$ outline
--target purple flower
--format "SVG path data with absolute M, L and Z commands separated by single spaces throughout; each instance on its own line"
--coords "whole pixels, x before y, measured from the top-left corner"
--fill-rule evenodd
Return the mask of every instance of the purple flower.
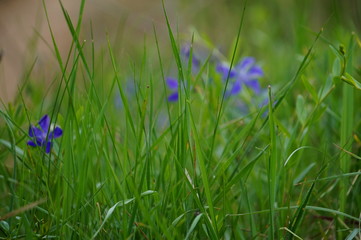
M 216 71 L 222 75 L 223 80 L 226 80 L 229 74 L 229 79 L 233 79 L 230 83 L 230 90 L 227 91 L 227 95 L 235 95 L 239 93 L 242 89 L 242 84 L 244 84 L 248 87 L 252 89 L 256 94 L 260 94 L 261 88 L 258 79 L 264 75 L 263 71 L 260 66 L 256 64 L 254 57 L 245 57 L 229 72 L 230 66 L 226 63 L 219 63 L 216 67 Z
M 172 90 L 172 92 L 168 97 L 168 101 L 170 102 L 174 102 L 178 100 L 178 81 L 176 79 L 169 77 L 166 79 L 166 83 L 168 87 L 168 88 Z
M 48 115 L 44 115 L 40 120 L 38 123 L 40 127 L 40 128 L 36 127 L 32 125 L 29 128 L 29 135 L 33 140 L 28 141 L 27 143 L 29 146 L 36 147 L 41 147 L 45 148 L 47 154 L 48 152 L 49 154 L 52 146 L 52 140 L 61 136 L 63 132 L 61 128 L 57 126 L 56 125 L 54 129 L 50 129 L 50 119 Z
M 190 55 L 191 46 L 188 44 L 184 45 L 181 49 L 181 54 L 185 57 L 186 57 L 187 61 L 189 59 Z M 200 61 L 194 54 L 194 53 L 193 51 L 192 58 L 192 66 L 196 69 L 198 69 L 200 65 Z

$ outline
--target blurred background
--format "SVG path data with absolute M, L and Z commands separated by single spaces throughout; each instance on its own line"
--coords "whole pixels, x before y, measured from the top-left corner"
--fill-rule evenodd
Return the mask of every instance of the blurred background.
M 322 27 L 325 35 L 336 39 L 343 39 L 344 34 L 353 32 L 360 33 L 361 25 L 361 0 L 320 0 L 316 1 L 310 0 L 295 1 L 283 0 L 272 0 L 268 1 L 252 0 L 247 3 L 240 48 L 243 55 L 253 55 L 267 63 L 267 54 L 272 54 L 272 60 L 279 59 L 278 66 L 282 66 L 282 61 L 286 61 L 284 54 L 291 51 L 302 55 Z M 54 53 L 52 41 L 42 1 L 22 0 L 0 0 L 0 99 L 5 103 L 13 101 L 24 80 L 29 79 L 40 82 L 45 86 L 54 79 L 54 75 L 59 72 L 59 67 Z M 92 28 L 97 53 L 101 53 L 106 47 L 108 35 L 118 58 L 126 65 L 128 61 L 134 61 L 141 57 L 144 44 L 149 48 L 156 48 L 154 39 L 153 24 L 156 28 L 162 53 L 171 57 L 171 50 L 161 0 L 86 0 L 80 39 L 90 41 Z M 192 33 L 196 33 L 204 42 L 212 43 L 214 46 L 207 45 L 210 51 L 215 47 L 226 56 L 231 49 L 238 29 L 240 19 L 244 5 L 244 1 L 234 0 L 164 0 L 168 16 L 175 31 L 179 33 L 180 40 L 184 42 L 190 41 Z M 71 37 L 58 1 L 44 1 L 49 18 L 49 22 L 64 62 L 68 54 L 71 44 Z M 74 25 L 76 25 L 81 0 L 62 0 L 63 5 L 69 13 Z M 271 67 L 277 71 L 283 71 L 279 68 Z

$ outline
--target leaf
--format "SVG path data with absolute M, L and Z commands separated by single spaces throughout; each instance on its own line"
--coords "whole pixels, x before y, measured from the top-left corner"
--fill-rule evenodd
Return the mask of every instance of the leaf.
M 187 239 L 191 236 L 190 235 L 193 231 L 196 226 L 203 215 L 203 213 L 200 214 L 194 219 L 188 232 L 187 233 L 186 237 L 184 238 Z
M 323 114 L 324 114 L 327 109 L 327 107 L 325 106 L 321 107 L 319 107 L 315 113 L 314 112 L 312 120 L 314 121 L 314 122 L 320 119 Z
M 307 117 L 307 114 L 305 108 L 305 100 L 302 95 L 298 95 L 297 97 L 296 106 L 296 113 L 298 117 L 298 118 L 302 125 L 305 125 Z
M 298 208 L 295 214 L 294 215 L 292 220 L 288 227 L 291 231 L 292 233 L 296 233 L 296 231 L 300 223 L 301 223 L 305 213 L 306 207 L 310 197 L 315 184 L 315 181 L 311 186 L 305 198 L 302 203 Z M 292 234 L 288 233 L 287 235 L 286 233 L 286 239 L 293 239 L 294 236 Z
M 342 76 L 341 79 L 342 80 L 347 83 L 359 90 L 361 90 L 361 83 L 359 82 L 350 75 L 351 74 L 345 73 L 346 74 Z
M 7 236 L 9 235 L 10 227 L 8 223 L 9 222 L 4 221 L 0 221 L 0 232 L 2 232 Z
M 60 126 L 65 126 L 65 121 L 63 116 L 59 113 L 57 116 L 56 124 Z
M 335 55 L 336 56 L 342 61 L 344 60 L 344 57 L 337 48 L 332 45 L 329 45 L 330 48 Z
M 314 101 L 317 102 L 318 102 L 318 98 L 317 93 L 315 89 L 311 84 L 307 78 L 303 76 L 302 75 L 302 80 L 304 85 L 308 91 L 311 95 Z
M 313 182 L 306 195 L 302 202 L 297 209 L 297 210 L 293 216 L 288 228 L 291 231 L 287 233 L 285 237 L 286 240 L 292 240 L 294 236 L 294 235 L 290 233 L 296 233 L 297 228 L 298 228 L 302 221 L 305 214 L 306 208 L 308 203 L 310 199 L 311 194 L 316 183 L 317 182 Z M 316 180 L 318 179 L 323 170 L 323 167 L 319 172 L 317 176 Z
M 188 211 L 184 213 L 179 216 L 174 220 L 173 219 L 172 226 L 175 227 L 177 225 L 186 214 L 186 213 L 190 212 Z
M 76 119 L 79 121 L 81 121 L 84 117 L 84 108 L 85 107 L 82 106 L 78 107 L 78 108 L 75 115 L 76 115 Z
M 228 180 L 226 185 L 223 189 L 223 191 L 219 193 L 214 202 L 216 203 L 220 201 L 223 195 L 223 194 L 227 194 L 231 187 L 239 182 L 243 177 L 247 178 L 247 177 L 251 172 L 253 168 L 257 162 L 261 157 L 266 150 L 268 149 L 269 145 L 268 145 L 259 153 L 258 153 L 256 157 L 251 161 L 234 176 L 233 178 L 229 179 Z
M 334 61 L 332 69 L 332 76 L 337 77 L 339 77 L 341 74 L 341 68 L 340 59 L 338 58 L 337 57 Z
M 359 228 L 357 229 L 356 227 L 346 238 L 345 240 L 351 240 L 356 239 L 355 237 L 359 234 L 361 234 L 361 229 Z
M 287 234 L 292 234 L 292 236 L 298 238 L 296 239 L 304 240 L 296 234 L 286 227 L 281 227 L 280 230 L 282 230 L 282 229 L 287 231 L 289 233 Z
M 10 150 L 12 150 L 12 144 L 8 141 L 1 139 L 0 138 L 0 143 L 2 144 Z M 15 150 L 17 154 L 17 155 L 22 157 L 24 155 L 24 151 L 20 148 L 16 146 L 15 145 Z
M 275 231 L 276 227 L 275 214 L 275 208 L 276 198 L 277 184 L 276 186 L 277 174 L 278 159 L 277 137 L 276 128 L 274 120 L 272 98 L 271 88 L 269 85 L 268 89 L 269 103 L 268 102 L 269 112 L 269 125 L 270 147 L 269 161 L 268 178 L 269 196 L 270 218 L 270 231 L 269 235 L 271 240 L 275 240 Z
M 311 149 L 315 149 L 317 150 L 316 148 L 308 146 L 302 146 L 298 148 L 292 152 L 286 160 L 284 164 L 285 167 L 289 161 L 294 154 L 300 150 L 305 149 L 309 149 L 307 148 Z
M 317 163 L 312 163 L 304 169 L 298 176 L 294 179 L 293 184 L 294 185 L 300 182 L 308 173 L 316 164 Z
M 336 84 L 337 82 L 337 78 L 339 82 L 339 78 L 337 75 L 336 77 L 328 76 L 326 79 L 325 85 L 319 90 L 318 95 L 321 103 L 327 96 L 328 96 L 333 89 L 334 87 L 334 80 Z
M 313 206 L 308 205 L 303 208 L 306 210 L 311 210 L 325 212 L 338 216 L 342 216 L 353 220 L 357 222 L 357 223 L 361 223 L 361 218 L 350 215 L 340 211 L 328 208 Z M 226 217 L 236 217 L 250 215 L 258 214 L 269 213 L 270 211 L 270 209 L 265 209 L 267 210 L 262 210 L 258 211 L 245 213 L 235 214 L 227 214 Z M 286 206 L 288 207 L 283 207 L 275 208 L 276 211 L 288 211 L 291 209 L 299 209 L 300 206 Z
M 283 133 L 286 137 L 290 137 L 291 135 L 286 126 L 284 126 L 284 125 L 275 115 L 274 117 L 274 121 L 279 131 Z
M 93 235 L 91 239 L 95 239 L 95 238 L 99 233 L 108 219 L 110 218 L 117 206 L 122 206 L 126 205 L 134 201 L 136 198 L 134 197 L 129 199 L 120 201 L 115 204 L 108 210 L 106 215 L 101 225 L 94 235 Z M 143 196 L 151 195 L 158 192 L 155 191 L 149 190 L 144 192 L 140 195 Z

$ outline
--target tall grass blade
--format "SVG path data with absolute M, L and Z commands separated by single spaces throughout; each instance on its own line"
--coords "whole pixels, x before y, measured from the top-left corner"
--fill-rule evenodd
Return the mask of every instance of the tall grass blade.
M 277 175 L 276 175 L 278 167 L 278 158 L 277 139 L 276 135 L 274 119 L 273 114 L 273 105 L 271 88 L 269 85 L 268 89 L 269 105 L 269 113 L 270 145 L 269 168 L 268 178 L 269 184 L 269 190 L 270 224 L 270 239 L 275 239 L 275 228 L 276 230 L 275 221 L 275 212 L 277 181 L 276 183 Z
M 102 223 L 98 229 L 91 238 L 91 239 L 95 239 L 96 237 L 102 229 L 105 224 L 107 221 L 112 215 L 115 210 L 118 206 L 124 206 L 135 201 L 136 198 L 131 198 L 129 199 L 120 201 L 115 204 L 108 210 L 104 219 L 102 222 Z M 158 192 L 150 190 L 149 190 L 144 192 L 140 195 L 141 197 L 151 195 Z

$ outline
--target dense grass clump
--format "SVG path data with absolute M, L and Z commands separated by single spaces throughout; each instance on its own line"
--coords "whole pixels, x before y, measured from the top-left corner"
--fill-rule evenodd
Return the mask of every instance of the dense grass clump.
M 0 239 L 48 239 L 263 239 L 360 239 L 361 186 L 359 177 L 361 173 L 361 111 L 360 37 L 341 25 L 334 26 L 342 35 L 341 39 L 326 31 L 313 32 L 302 27 L 295 35 L 295 45 L 272 38 L 259 50 L 247 48 L 248 28 L 244 29 L 249 17 L 246 6 L 242 6 L 238 27 L 234 28 L 234 39 L 227 48 L 229 55 L 215 47 L 210 39 L 194 30 L 189 38 L 176 34 L 165 11 L 165 22 L 168 33 L 169 48 L 161 45 L 155 25 L 153 38 L 147 37 L 141 56 L 123 63 L 110 40 L 99 54 L 95 49 L 94 42 L 80 40 L 81 18 L 75 23 L 63 7 L 63 13 L 73 38 L 73 43 L 65 60 L 59 56 L 57 41 L 54 37 L 52 45 L 58 64 L 54 69 L 56 75 L 49 91 L 27 74 L 14 103 L 6 105 L 0 111 Z M 82 0 L 80 17 L 85 5 Z M 252 12 L 260 11 L 257 7 L 251 8 Z

